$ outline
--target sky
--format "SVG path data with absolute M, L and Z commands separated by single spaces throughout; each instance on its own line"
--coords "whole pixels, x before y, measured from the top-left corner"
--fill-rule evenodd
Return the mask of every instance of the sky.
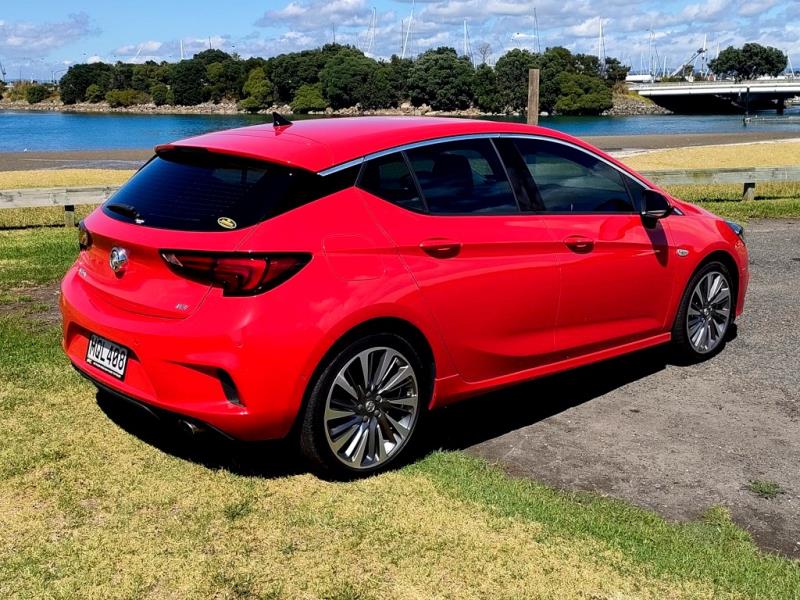
M 709 59 L 714 57 L 718 49 L 753 41 L 776 47 L 788 53 L 794 69 L 800 69 L 800 0 L 639 0 L 415 0 L 405 0 L 237 0 L 221 1 L 139 0 L 135 2 L 103 1 L 0 0 L 0 60 L 10 81 L 17 78 L 46 80 L 59 77 L 71 63 L 97 61 L 180 60 L 182 40 L 185 57 L 211 47 L 246 56 L 268 56 L 315 47 L 333 41 L 355 45 L 378 59 L 401 54 L 405 39 L 406 56 L 412 56 L 434 46 L 449 45 L 463 52 L 465 21 L 471 54 L 478 63 L 483 53 L 490 64 L 505 52 L 515 47 L 533 50 L 559 45 L 576 52 L 598 54 L 601 25 L 606 56 L 616 56 L 637 71 L 651 63 L 677 67 L 707 40 Z

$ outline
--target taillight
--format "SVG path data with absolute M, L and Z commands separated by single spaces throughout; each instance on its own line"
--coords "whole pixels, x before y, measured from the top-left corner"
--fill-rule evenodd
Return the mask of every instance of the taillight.
M 92 243 L 92 238 L 91 234 L 86 227 L 83 221 L 80 221 L 78 225 L 78 237 L 79 249 L 82 251 L 87 250 L 91 247 Z
M 207 253 L 166 250 L 160 253 L 173 272 L 183 277 L 197 282 L 222 288 L 225 296 L 240 296 L 255 295 L 276 287 L 298 272 L 311 259 L 309 254 L 285 254 Z

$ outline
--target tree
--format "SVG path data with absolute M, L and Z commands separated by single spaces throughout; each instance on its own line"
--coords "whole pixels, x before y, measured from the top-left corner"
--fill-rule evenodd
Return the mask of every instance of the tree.
M 594 115 L 611 108 L 613 104 L 611 90 L 600 78 L 582 73 L 566 72 L 560 74 L 557 79 L 560 90 L 560 95 L 554 107 L 557 113 L 567 115 Z
M 363 92 L 359 100 L 360 105 L 365 109 L 377 109 L 397 106 L 400 99 L 398 88 L 394 84 L 392 80 L 392 72 L 391 67 L 384 63 L 379 65 L 371 71 L 370 75 L 363 89 Z
M 91 103 L 97 103 L 103 101 L 105 97 L 105 93 L 100 87 L 99 85 L 93 83 L 87 87 L 85 94 L 85 100 Z
M 61 99 L 66 105 L 84 101 L 87 88 L 92 84 L 98 85 L 104 94 L 112 88 L 113 78 L 113 66 L 101 62 L 89 64 L 80 64 L 71 66 L 61 79 L 59 84 Z
M 392 55 L 388 63 L 384 63 L 387 69 L 386 73 L 393 91 L 398 100 L 408 100 L 410 96 L 409 93 L 409 85 L 411 70 L 413 66 L 413 61 L 408 58 L 401 58 L 396 55 Z
M 196 105 L 204 101 L 205 95 L 203 87 L 205 82 L 206 70 L 202 62 L 195 60 L 184 60 L 177 63 L 173 66 L 171 77 L 171 88 L 173 92 L 176 104 L 181 105 Z
M 512 49 L 497 60 L 495 67 L 499 99 L 503 107 L 517 112 L 527 106 L 527 97 L 529 73 L 529 69 L 540 67 L 540 56 L 523 49 Z
M 36 104 L 42 101 L 48 97 L 50 93 L 49 89 L 43 85 L 34 84 L 30 86 L 26 89 L 26 99 L 29 104 Z
M 319 111 L 327 109 L 327 104 L 323 98 L 320 84 L 306 84 L 299 87 L 291 103 L 292 110 L 297 113 L 307 113 L 311 111 Z
M 413 103 L 417 105 L 426 103 L 436 110 L 446 110 L 463 109 L 470 106 L 472 97 L 474 70 L 468 58 L 458 56 L 454 48 L 441 47 L 425 52 L 417 58 L 410 72 L 410 96 Z
M 257 67 L 250 72 L 242 90 L 245 99 L 240 101 L 239 107 L 250 112 L 256 112 L 271 105 L 273 100 L 273 88 L 272 84 L 267 78 L 263 68 Z
M 503 103 L 500 96 L 499 89 L 495 72 L 489 65 L 482 63 L 477 68 L 475 74 L 474 92 L 476 105 L 481 110 L 485 112 L 498 113 L 503 110 Z
M 7 86 L 6 82 L 1 79 L 0 80 L 0 98 L 1 100 L 7 88 Z
M 738 80 L 746 80 L 755 79 L 761 76 L 776 76 L 785 70 L 787 63 L 787 56 L 777 48 L 771 47 L 766 47 L 756 43 L 747 43 L 740 49 L 730 46 L 719 53 L 719 56 L 708 63 L 710 70 L 721 77 L 732 77 Z
M 369 101 L 367 86 L 378 66 L 375 61 L 361 54 L 354 54 L 350 52 L 343 52 L 330 58 L 319 75 L 323 95 L 328 101 L 332 108 L 338 109 L 352 106 Z
M 480 64 L 486 64 L 488 63 L 492 53 L 492 49 L 491 44 L 485 42 L 478 45 L 478 53 L 480 57 Z
M 622 65 L 618 58 L 610 57 L 605 57 L 604 76 L 606 81 L 609 86 L 613 87 L 614 85 L 625 81 L 629 71 L 630 71 L 630 67 Z

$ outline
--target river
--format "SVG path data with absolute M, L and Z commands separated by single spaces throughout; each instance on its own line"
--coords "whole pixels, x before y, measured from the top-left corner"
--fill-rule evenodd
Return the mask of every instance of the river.
M 151 148 L 155 145 L 210 131 L 255 124 L 270 120 L 269 115 L 180 115 L 100 114 L 14 111 L 0 110 L 0 152 L 86 150 Z M 770 122 L 744 127 L 740 115 L 665 115 L 614 117 L 553 117 L 540 119 L 541 125 L 578 136 L 705 133 L 731 133 L 749 131 L 796 131 L 800 137 L 800 107 L 793 107 L 785 112 L 795 118 L 785 122 Z

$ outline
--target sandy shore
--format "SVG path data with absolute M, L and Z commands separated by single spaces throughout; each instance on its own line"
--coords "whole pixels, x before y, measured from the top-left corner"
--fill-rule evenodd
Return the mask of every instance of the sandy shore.
M 136 169 L 153 154 L 149 148 L 139 150 L 110 150 L 0 153 L 0 171 L 44 169 L 85 168 Z M 749 130 L 739 133 L 697 134 L 625 136 L 590 136 L 583 139 L 607 151 L 627 151 L 740 143 L 800 138 L 800 130 L 793 132 L 784 131 L 778 132 Z

